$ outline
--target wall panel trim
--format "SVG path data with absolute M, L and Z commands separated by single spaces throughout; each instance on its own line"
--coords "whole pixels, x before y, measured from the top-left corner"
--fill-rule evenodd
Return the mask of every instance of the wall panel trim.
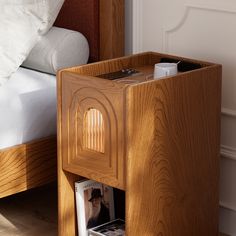
M 138 53 L 144 51 L 142 50 L 143 34 L 143 11 L 142 0 L 134 0 L 133 3 L 133 46 L 132 53 Z
M 195 9 L 195 10 L 210 11 L 225 13 L 232 14 L 236 14 L 236 10 L 234 6 L 232 9 L 232 6 L 225 7 L 225 4 L 221 4 L 218 6 L 214 6 L 211 4 L 207 4 L 203 2 L 201 3 L 196 4 L 195 1 L 188 1 L 187 4 L 184 5 L 184 12 L 182 17 L 179 22 L 175 23 L 175 25 L 167 26 L 163 27 L 162 36 L 163 39 L 162 44 L 163 51 L 166 53 L 169 53 L 169 46 L 168 42 L 169 38 L 169 34 L 170 34 L 176 31 L 182 27 L 186 21 L 189 16 L 189 14 L 190 10 Z
M 236 161 L 236 148 L 234 147 L 233 147 L 226 145 L 221 145 L 221 156 L 224 158 L 226 158 Z M 236 119 L 236 111 L 231 109 L 225 108 L 223 107 L 221 112 L 223 117 L 224 116 L 231 117 Z

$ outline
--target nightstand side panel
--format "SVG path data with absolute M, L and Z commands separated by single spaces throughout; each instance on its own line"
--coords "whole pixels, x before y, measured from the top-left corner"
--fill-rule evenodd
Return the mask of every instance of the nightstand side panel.
M 220 138 L 221 71 L 221 67 L 216 65 L 189 73 L 181 74 L 174 77 L 134 86 L 129 90 L 127 112 L 127 129 L 128 133 L 127 146 L 126 229 L 127 235 L 154 235 L 177 236 L 190 235 L 194 236 L 203 235 L 218 235 L 219 176 Z

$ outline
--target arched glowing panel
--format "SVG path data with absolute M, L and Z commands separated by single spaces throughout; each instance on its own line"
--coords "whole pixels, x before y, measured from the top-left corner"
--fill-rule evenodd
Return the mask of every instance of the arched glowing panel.
M 97 152 L 104 153 L 105 149 L 104 124 L 103 116 L 101 112 L 99 110 L 92 108 L 91 108 L 85 113 L 84 117 L 83 128 L 83 148 L 86 149 L 92 150 Z

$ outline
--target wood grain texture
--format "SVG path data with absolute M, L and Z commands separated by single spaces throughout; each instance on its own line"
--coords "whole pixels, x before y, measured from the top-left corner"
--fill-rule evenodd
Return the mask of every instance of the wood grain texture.
M 59 171 L 66 181 L 65 185 L 72 200 L 73 193 L 71 186 L 76 175 L 83 176 L 126 190 L 126 236 L 148 236 L 161 235 L 165 236 L 212 235 L 218 235 L 219 173 L 221 81 L 221 66 L 205 62 L 192 61 L 200 63 L 203 68 L 192 71 L 180 73 L 173 77 L 168 77 L 162 80 L 154 80 L 150 75 L 153 71 L 153 65 L 158 62 L 162 57 L 166 57 L 189 61 L 189 59 L 156 53 L 145 53 L 137 55 L 120 58 L 64 70 L 59 73 L 58 80 L 60 86 L 58 90 L 59 98 L 59 130 L 60 162 Z M 98 159 L 90 153 L 85 162 L 81 162 L 80 143 L 81 138 L 78 127 L 83 124 L 79 113 L 85 111 L 84 106 L 99 109 L 104 115 L 106 108 L 108 116 L 104 116 L 105 133 L 110 133 L 106 125 L 117 126 L 117 132 L 111 133 L 110 140 L 115 140 L 118 136 L 117 148 L 109 139 L 105 139 L 105 144 L 110 147 L 111 153 L 105 159 L 113 160 L 112 156 L 116 156 L 118 170 L 123 176 L 115 183 L 112 173 L 107 172 L 106 168 L 98 170 L 103 160 L 99 155 Z M 124 83 L 120 81 L 109 81 L 94 76 L 132 67 L 139 70 L 142 74 L 132 77 L 136 82 Z M 73 218 L 73 203 L 60 212 L 62 218 L 68 213 Z M 70 234 L 74 236 L 73 229 L 75 224 L 70 221 Z M 66 195 L 65 192 L 60 201 L 63 208 Z M 113 111 L 117 119 L 111 119 Z M 104 104 L 103 109 L 95 104 Z M 86 106 L 80 102 L 86 100 Z M 150 79 L 145 79 L 148 74 Z
M 212 63 L 199 61 L 197 60 L 191 60 L 187 58 L 164 54 L 160 53 L 146 52 L 145 53 L 135 54 L 136 55 L 122 57 L 109 60 L 102 61 L 75 67 L 69 68 L 64 70 L 82 75 L 94 77 L 98 75 L 100 75 L 129 68 L 142 68 L 142 71 L 143 69 L 145 74 L 147 69 L 148 68 L 152 67 L 152 74 L 153 72 L 153 65 L 157 63 L 159 63 L 162 58 L 171 57 L 172 59 L 179 60 L 183 60 L 187 62 L 197 63 L 204 67 L 213 65 Z M 150 69 L 148 69 L 148 73 L 150 73 Z M 143 81 L 139 81 L 141 82 L 145 82 L 144 79 Z
M 57 129 L 58 139 L 58 236 L 64 236 L 71 235 L 69 236 L 77 235 L 78 230 L 77 229 L 76 219 L 75 204 L 75 200 L 74 185 L 75 181 L 79 180 L 80 177 L 68 172 L 63 169 L 63 151 L 68 151 L 67 147 L 64 143 L 62 137 L 62 128 L 61 124 L 62 110 L 62 96 L 61 92 L 58 92 L 57 104 L 58 114 L 58 124 Z M 62 82 L 59 78 L 57 81 L 57 91 L 61 91 Z M 59 72 L 58 78 L 62 77 Z
M 84 124 L 82 128 L 83 142 L 83 149 L 86 149 L 102 153 L 104 153 L 105 149 L 105 132 L 104 121 L 102 113 L 98 110 L 93 108 L 89 108 L 85 113 L 83 118 L 84 120 Z
M 61 120 L 58 121 L 62 127 L 61 138 L 63 141 L 62 145 L 67 148 L 62 149 L 63 161 L 63 168 L 68 171 L 100 182 L 103 182 L 114 187 L 124 189 L 124 174 L 123 170 L 125 153 L 124 148 L 124 142 L 125 136 L 123 119 L 124 121 L 125 101 L 124 89 L 125 85 L 121 84 L 115 84 L 110 81 L 102 79 L 92 80 L 87 77 L 74 74 L 70 72 L 64 71 L 58 79 L 62 82 L 61 93 L 63 98 L 62 101 Z M 104 121 L 104 130 L 105 148 L 103 153 L 87 149 L 83 143 L 83 128 L 85 123 L 84 119 L 86 112 L 91 108 L 96 109 L 102 113 Z
M 151 63 L 154 59 L 152 59 L 152 53 L 148 53 L 148 57 L 146 53 L 142 53 L 133 56 L 129 56 L 117 58 L 114 59 L 97 62 L 90 64 L 84 65 L 63 70 L 66 71 L 82 75 L 94 77 L 95 76 L 112 72 L 117 71 L 128 68 L 134 68 L 142 66 L 145 66 Z M 155 54 L 155 56 L 155 61 L 159 61 L 162 56 L 162 54 Z
M 109 59 L 122 56 L 124 55 L 124 0 L 100 0 L 100 60 Z
M 221 70 L 220 66 L 212 66 L 166 79 L 144 83 L 134 86 L 129 90 L 127 111 L 128 115 L 127 166 L 126 209 L 126 229 L 127 235 L 140 235 L 151 236 L 155 235 L 178 236 L 218 235 L 219 179 L 220 116 Z
M 0 198 L 36 187 L 56 180 L 56 168 L 57 164 L 56 159 L 57 154 L 56 149 L 56 137 L 52 137 L 43 139 L 6 149 L 0 150 Z
M 59 72 L 57 77 L 58 103 L 58 199 L 59 197 L 58 206 L 58 225 L 59 229 L 58 231 L 60 236 L 77 235 L 77 229 L 75 207 L 74 188 L 74 184 L 76 180 L 80 179 L 80 175 L 103 182 L 108 182 L 108 184 L 115 185 L 120 182 L 123 183 L 124 179 L 123 171 L 124 160 L 122 159 L 112 161 L 112 166 L 108 168 L 104 168 L 103 160 L 96 159 L 97 153 L 93 154 L 92 163 L 89 157 L 86 161 L 86 155 L 84 160 L 74 154 L 77 146 L 74 142 L 77 138 L 74 134 L 75 127 L 67 120 L 70 113 L 68 109 L 72 103 L 71 100 L 76 95 L 76 91 L 83 87 L 87 87 L 87 83 L 88 81 L 86 77 L 80 77 L 74 78 L 75 75 L 68 74 L 63 78 L 64 71 Z M 123 170 L 118 170 L 118 176 L 113 177 L 109 171 L 111 169 L 116 172 L 117 165 Z M 72 114 L 77 114 L 78 104 L 75 103 L 76 107 L 72 107 Z M 68 136 L 68 128 L 73 132 L 72 136 Z M 99 83 L 94 83 L 93 87 L 97 87 Z M 120 142 L 123 142 L 122 136 L 120 136 Z M 72 158 L 67 157 L 69 153 Z M 104 164 L 107 165 L 107 160 Z M 98 86 L 101 87 L 102 83 Z M 115 170 L 113 167 L 115 164 Z M 117 177 L 119 180 L 117 183 Z M 91 97 L 92 92 L 89 96 Z
M 67 0 L 56 24 L 60 26 L 65 25 L 69 29 L 80 29 L 80 25 L 81 21 L 77 19 L 82 18 L 82 26 L 90 35 L 89 40 L 90 48 L 92 49 L 90 55 L 90 62 L 122 55 L 124 54 L 124 26 L 123 22 L 124 10 L 124 5 L 123 0 L 111 0 L 107 1 L 101 0 Z M 59 235 L 64 236 L 71 235 L 69 236 L 77 235 L 75 210 L 74 189 L 74 182 L 80 178 L 78 175 L 74 175 L 73 173 L 78 173 L 77 168 L 73 169 L 71 174 L 63 168 L 64 153 L 71 150 L 66 144 L 65 136 L 62 135 L 62 127 L 60 122 L 62 118 L 62 93 L 61 79 L 58 79 L 58 149 L 58 174 L 59 216 L 58 215 L 59 223 Z M 87 12 L 90 19 L 90 21 L 84 21 L 87 17 L 88 16 L 83 17 Z M 57 77 L 61 78 L 63 74 L 59 73 Z M 80 9 L 81 15 L 78 12 L 74 9 Z M 123 165 L 123 163 L 118 162 L 119 167 Z M 70 12 L 74 12 L 72 17 Z M 90 174 L 94 175 L 92 170 Z M 88 173 L 87 171 L 81 172 L 84 173 Z M 124 178 L 122 174 L 120 178 Z M 87 38 L 87 33 L 84 34 Z M 64 12 L 63 9 L 67 9 Z

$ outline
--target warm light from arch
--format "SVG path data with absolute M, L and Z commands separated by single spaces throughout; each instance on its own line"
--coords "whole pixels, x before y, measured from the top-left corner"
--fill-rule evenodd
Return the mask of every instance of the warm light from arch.
M 102 153 L 104 153 L 105 146 L 104 129 L 104 121 L 102 113 L 99 110 L 92 108 L 85 113 L 83 127 L 83 145 L 85 149 L 87 149 Z

